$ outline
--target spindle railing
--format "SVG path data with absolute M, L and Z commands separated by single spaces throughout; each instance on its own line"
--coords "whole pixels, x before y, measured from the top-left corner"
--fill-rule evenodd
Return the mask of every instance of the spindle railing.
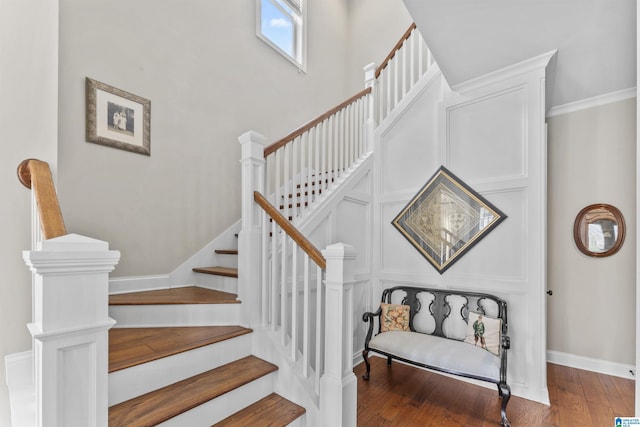
M 349 286 L 353 283 L 351 274 L 343 274 L 344 260 L 349 257 L 351 266 L 354 257 L 352 249 L 340 244 L 328 246 L 340 255 L 323 257 L 321 253 L 293 224 L 304 227 L 302 220 L 314 206 L 320 207 L 320 201 L 342 183 L 372 151 L 375 125 L 388 117 L 418 83 L 433 63 L 431 56 L 415 26 L 411 25 L 377 70 L 373 64 L 365 67 L 365 83 L 367 88 L 279 140 L 265 148 L 265 137 L 250 131 L 239 138 L 243 148 L 242 167 L 242 229 L 239 235 L 240 262 L 239 297 L 248 309 L 246 316 L 248 324 L 260 326 L 274 335 L 278 345 L 295 365 L 302 367 L 294 375 L 303 378 L 310 390 L 312 401 L 318 402 L 322 418 L 318 425 L 355 426 L 355 380 L 352 373 L 353 329 Z M 254 286 L 257 282 L 261 283 L 260 293 Z
M 279 334 L 281 343 L 288 351 L 293 361 L 302 360 L 302 375 L 307 379 L 313 371 L 313 382 L 316 395 L 318 395 L 322 370 L 322 340 L 324 323 L 322 317 L 322 282 L 327 262 L 321 252 L 280 213 L 261 193 L 256 191 L 253 196 L 256 202 L 263 210 L 262 222 L 264 229 L 262 244 L 263 249 L 262 270 L 262 324 Z
M 365 133 L 365 125 L 369 115 L 369 104 L 368 99 L 371 95 L 371 88 L 367 88 L 279 140 L 265 148 L 264 155 L 266 160 L 267 180 L 266 194 L 273 196 L 272 200 L 288 218 L 295 218 L 302 215 L 313 203 L 320 194 L 331 189 L 338 181 L 370 148 L 366 146 Z
M 376 91 L 374 95 L 376 100 L 376 118 L 378 122 L 383 121 L 398 105 L 407 94 L 426 73 L 434 63 L 431 53 L 414 23 L 407 30 L 396 44 L 390 53 L 375 71 L 376 85 Z

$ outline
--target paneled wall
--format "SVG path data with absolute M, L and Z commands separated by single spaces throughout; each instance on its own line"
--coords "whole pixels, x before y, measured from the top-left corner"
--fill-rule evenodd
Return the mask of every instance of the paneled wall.
M 398 284 L 473 290 L 495 294 L 509 303 L 509 324 L 512 347 L 509 357 L 509 381 L 515 394 L 548 403 L 546 384 L 545 334 L 546 220 L 546 145 L 544 115 L 544 93 L 546 55 L 488 76 L 452 91 L 439 75 L 435 75 L 409 107 L 393 115 L 380 127 L 376 140 L 376 170 L 380 171 L 374 182 L 374 272 L 377 296 L 382 289 Z M 442 164 L 443 165 L 505 213 L 508 218 L 474 246 L 442 275 L 428 263 L 390 223 Z

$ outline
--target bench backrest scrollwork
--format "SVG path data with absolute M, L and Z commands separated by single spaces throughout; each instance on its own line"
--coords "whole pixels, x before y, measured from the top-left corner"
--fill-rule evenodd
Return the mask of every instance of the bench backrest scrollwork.
M 463 328 L 468 322 L 470 311 L 477 312 L 487 316 L 502 319 L 502 335 L 507 335 L 508 328 L 507 315 L 507 305 L 505 301 L 493 295 L 482 293 L 445 289 L 424 288 L 405 286 L 397 286 L 384 290 L 381 299 L 383 303 L 410 305 L 410 315 L 409 326 L 412 331 L 424 333 L 446 338 L 464 339 L 464 331 L 460 332 L 460 322 L 464 321 Z M 456 321 L 458 325 L 458 332 L 454 332 Z M 418 328 L 418 323 L 427 327 Z M 421 312 L 426 307 L 428 313 Z

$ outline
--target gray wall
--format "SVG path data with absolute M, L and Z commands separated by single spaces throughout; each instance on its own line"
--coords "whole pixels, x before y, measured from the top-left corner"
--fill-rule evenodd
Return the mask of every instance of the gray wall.
M 89 2 L 62 0 L 60 4 L 60 159 L 59 192 L 69 231 L 109 241 L 112 248 L 122 251 L 122 259 L 111 277 L 167 274 L 239 219 L 240 149 L 237 137 L 250 129 L 263 133 L 272 142 L 346 98 L 347 6 L 343 0 L 309 1 L 307 72 L 302 73 L 255 35 L 255 0 L 242 0 L 224 3 L 201 0 L 190 1 L 187 8 L 180 0 L 158 3 L 154 1 L 96 0 Z M 87 76 L 151 100 L 151 153 L 150 157 L 85 142 L 85 80 Z
M 2 62 L 0 69 L 0 187 L 0 220 L 4 226 L 0 240 L 0 269 L 2 273 L 0 287 L 0 394 L 0 426 L 8 426 L 10 422 L 8 395 L 5 382 L 4 355 L 30 350 L 31 340 L 26 325 L 31 319 L 31 276 L 22 259 L 22 251 L 30 249 L 31 243 L 30 212 L 30 192 L 17 181 L 16 168 L 21 161 L 27 158 L 38 158 L 48 162 L 55 173 L 57 160 L 56 149 L 57 125 L 57 2 L 48 0 L 3 0 L 0 4 L 0 55 Z
M 548 118 L 548 246 L 548 286 L 554 293 L 548 300 L 548 349 L 565 353 L 631 365 L 635 365 L 635 247 L 636 223 L 635 194 L 636 98 Z M 573 242 L 573 224 L 576 216 L 581 209 L 593 203 L 607 203 L 619 207 L 626 221 L 627 229 L 625 242 L 617 254 L 606 258 L 591 258 L 581 253 Z

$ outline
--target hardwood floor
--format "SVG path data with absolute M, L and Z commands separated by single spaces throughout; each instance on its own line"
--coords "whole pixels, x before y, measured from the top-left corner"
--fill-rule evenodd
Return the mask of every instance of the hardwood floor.
M 500 402 L 497 390 L 474 385 L 395 362 L 391 368 L 386 367 L 386 359 L 372 356 L 371 380 L 363 381 L 364 363 L 359 364 L 354 370 L 358 378 L 358 427 L 394 426 L 461 426 L 480 427 L 500 425 Z M 513 396 L 507 407 L 507 414 L 513 427 L 599 427 L 614 426 L 614 416 L 634 416 L 634 381 L 548 363 L 548 384 L 551 406 L 546 405 Z

